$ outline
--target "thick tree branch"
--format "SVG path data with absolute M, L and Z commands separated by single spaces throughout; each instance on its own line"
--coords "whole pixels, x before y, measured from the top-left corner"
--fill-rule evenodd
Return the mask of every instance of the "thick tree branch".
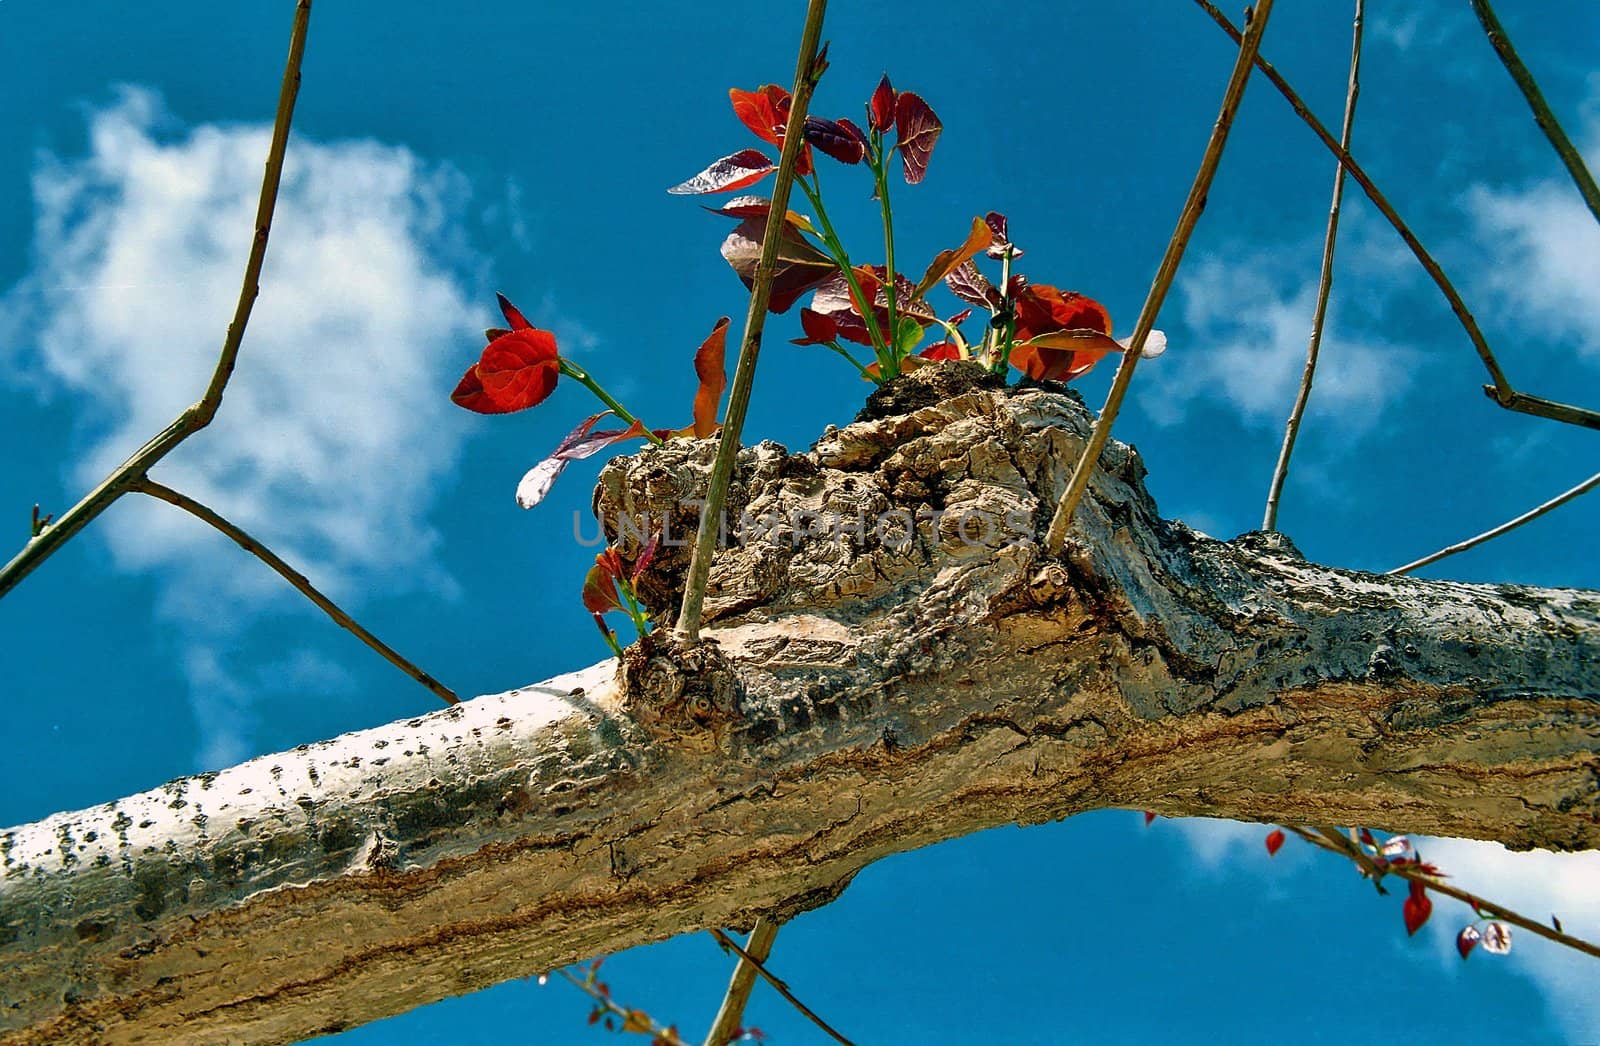
M 705 644 L 683 649 L 662 629 L 653 650 L 525 687 L 0 833 L 0 1019 L 12 1042 L 282 1042 L 347 1027 L 453 994 L 686 931 L 783 917 L 827 902 L 855 872 L 880 857 L 1005 823 L 1033 824 L 1107 806 L 1300 824 L 1358 824 L 1561 849 L 1600 848 L 1600 594 L 1374 576 L 1308 564 L 1278 535 L 1217 542 L 1159 518 L 1132 448 L 1108 444 L 1063 559 L 1041 553 L 1043 530 L 1092 427 L 1089 413 L 1068 393 L 993 388 L 979 369 L 952 364 L 923 369 L 874 395 L 876 417 L 828 434 L 804 456 L 764 443 L 741 452 L 729 507 L 758 525 L 712 563 Z M 715 447 L 708 441 L 674 441 L 607 466 L 596 499 L 611 529 L 632 512 L 690 534 Z M 641 582 L 653 606 L 673 607 L 690 552 L 666 547 Z

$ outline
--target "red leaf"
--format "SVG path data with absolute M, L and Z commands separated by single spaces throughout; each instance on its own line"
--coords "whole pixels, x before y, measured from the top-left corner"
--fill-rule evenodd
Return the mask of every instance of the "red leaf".
M 1144 825 L 1147 827 L 1156 819 L 1157 815 L 1155 812 L 1149 811 L 1144 811 L 1143 813 Z
M 733 198 L 720 207 L 701 206 L 712 213 L 742 219 L 756 217 L 765 218 L 770 214 L 771 202 L 769 198 L 757 195 L 746 195 Z M 785 215 L 786 221 L 795 228 L 804 231 L 814 231 L 809 218 L 789 209 Z
M 672 194 L 703 194 L 736 190 L 753 184 L 778 168 L 776 164 L 757 149 L 746 149 L 718 160 L 691 178 L 666 190 Z
M 816 286 L 837 270 L 837 265 L 786 224 L 781 239 L 768 308 L 773 313 L 785 313 L 802 294 Z M 752 285 L 768 223 L 768 218 L 757 217 L 744 220 L 721 245 L 721 252 L 748 289 Z
M 778 85 L 768 84 L 753 92 L 730 88 L 730 96 L 736 116 L 754 133 L 763 140 L 782 148 L 791 108 L 791 97 L 787 90 Z M 803 177 L 811 172 L 809 150 L 802 148 L 796 162 L 795 173 Z
M 491 342 L 512 332 L 510 328 L 503 328 L 491 327 L 484 330 L 486 342 Z
M 789 109 L 789 93 L 776 85 L 766 85 L 754 92 L 731 88 L 729 94 L 735 114 L 746 127 L 763 140 L 780 147 Z
M 452 400 L 464 408 L 486 414 L 507 413 L 522 410 L 540 403 L 554 390 L 559 374 L 559 357 L 554 337 L 550 332 L 524 327 L 496 339 L 485 348 L 478 363 L 468 370 L 452 394 Z
M 835 121 L 809 116 L 804 121 L 804 133 L 806 141 L 827 155 L 847 165 L 857 164 L 864 158 L 867 143 L 860 137 L 860 131 L 847 121 Z
M 1473 949 L 1479 942 L 1482 935 L 1474 925 L 1468 924 L 1459 932 L 1455 943 L 1461 959 L 1466 960 Z
M 1025 252 L 1018 248 L 1010 241 L 1008 233 L 1008 218 L 998 212 L 991 211 L 986 214 L 985 221 L 993 233 L 993 241 L 986 250 L 987 255 L 998 260 L 1003 259 L 1008 248 L 1013 259 L 1022 256 Z
M 1035 380 L 1069 381 L 1087 372 L 1108 353 L 1122 351 L 1122 346 L 1109 337 L 1110 317 L 1104 307 L 1094 300 L 1073 292 L 1064 292 L 1050 285 L 1021 285 L 1015 297 L 1018 347 L 1012 351 L 1011 363 Z
M 945 360 L 959 360 L 963 358 L 960 349 L 955 343 L 948 341 L 940 341 L 924 348 L 917 354 L 920 358 L 932 361 Z
M 935 284 L 944 279 L 958 267 L 969 261 L 974 255 L 988 247 L 992 241 L 993 233 L 983 219 L 974 218 L 967 238 L 959 248 L 940 251 L 913 290 L 914 297 L 920 297 Z
M 895 124 L 896 110 L 896 94 L 890 83 L 889 79 L 885 73 L 879 84 L 872 94 L 868 109 L 869 117 L 869 127 L 874 131 L 885 133 Z
M 510 302 L 504 294 L 497 292 L 497 300 L 501 310 L 512 330 L 528 329 L 532 327 L 521 312 Z
M 636 583 L 653 560 L 659 548 L 660 532 L 651 535 L 636 559 L 630 575 L 630 582 Z
M 897 146 L 900 151 L 905 179 L 910 184 L 920 183 L 925 177 L 931 153 L 943 126 L 934 112 L 921 97 L 911 92 L 901 92 L 898 96 L 895 109 L 895 123 L 897 131 Z
M 1265 837 L 1265 845 L 1269 856 L 1274 856 L 1283 845 L 1286 838 L 1285 833 L 1280 829 L 1274 829 Z
M 792 339 L 792 343 L 798 345 L 826 344 L 833 341 L 840 335 L 839 324 L 834 317 L 803 307 L 800 312 L 800 320 L 805 337 L 797 339 Z
M 597 617 L 608 611 L 621 608 L 622 604 L 615 586 L 614 576 L 597 560 L 596 565 L 591 568 L 586 576 L 582 591 L 582 600 L 584 607 Z
M 1409 936 L 1413 935 L 1427 922 L 1432 910 L 1432 901 L 1427 897 L 1425 887 L 1414 880 L 1410 885 L 1409 895 L 1403 905 L 1403 918 Z
M 710 334 L 696 352 L 694 364 L 699 384 L 693 403 L 693 435 L 702 439 L 711 435 L 718 429 L 717 413 L 721 397 L 726 385 L 725 358 L 726 335 L 731 318 L 725 316 L 719 319 Z
M 998 290 L 970 260 L 954 268 L 945 278 L 946 285 L 957 298 L 972 305 L 996 311 L 1003 302 Z
M 645 428 L 636 420 L 627 429 L 590 432 L 597 423 L 612 412 L 608 410 L 585 419 L 560 442 L 555 450 L 526 473 L 519 482 L 516 492 L 517 503 L 524 509 L 530 509 L 542 501 L 568 463 L 588 457 L 608 446 L 626 439 L 645 436 Z

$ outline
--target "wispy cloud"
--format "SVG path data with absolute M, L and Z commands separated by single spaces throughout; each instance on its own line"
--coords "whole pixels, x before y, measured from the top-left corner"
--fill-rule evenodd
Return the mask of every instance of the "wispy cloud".
M 1600 360 L 1600 236 L 1600 228 L 1564 172 L 1514 189 L 1497 189 L 1482 185 L 1471 188 L 1463 200 L 1479 242 L 1493 246 L 1494 264 L 1485 267 L 1480 278 L 1495 295 L 1515 305 L 1522 319 L 1559 339 L 1566 339 L 1586 357 Z M 1600 167 L 1600 119 L 1591 107 L 1585 130 L 1586 160 L 1592 170 Z M 1600 102 L 1599 82 L 1594 97 Z
M 216 423 L 157 467 L 155 477 L 200 499 L 273 546 L 323 587 L 345 597 L 416 586 L 448 591 L 451 582 L 432 563 L 437 536 L 428 521 L 431 491 L 456 459 L 465 430 L 447 408 L 453 361 L 486 317 L 470 305 L 459 271 L 477 263 L 452 232 L 468 191 L 463 179 L 400 148 L 364 141 L 320 143 L 297 136 L 291 141 L 261 289 L 238 366 Z M 0 377 L 70 402 L 81 424 L 70 482 L 80 490 L 93 483 L 198 397 L 207 381 L 238 292 L 270 130 L 263 126 L 180 126 L 152 92 L 129 88 L 90 117 L 88 153 L 79 157 L 41 156 L 33 180 L 36 208 L 32 271 L 0 301 Z M 241 627 L 268 602 L 296 597 L 263 569 L 242 566 L 241 553 L 167 505 L 121 504 L 95 527 L 120 569 L 155 572 L 163 583 L 163 608 L 194 637 L 190 679 L 217 692 L 219 678 L 205 639 Z M 209 724 L 208 750 L 219 756 L 247 717 L 237 709 Z
M 1179 279 L 1184 334 L 1159 364 L 1149 367 L 1153 391 L 1139 400 L 1155 422 L 1169 426 L 1184 421 L 1196 403 L 1210 403 L 1229 408 L 1250 425 L 1279 426 L 1289 410 L 1303 369 L 1316 293 L 1316 274 L 1301 275 L 1307 252 L 1285 248 L 1226 258 L 1213 255 L 1200 258 Z M 1388 403 L 1403 394 L 1408 386 L 1414 354 L 1369 331 L 1354 331 L 1342 325 L 1337 300 L 1330 311 L 1311 411 L 1346 429 L 1369 428 Z

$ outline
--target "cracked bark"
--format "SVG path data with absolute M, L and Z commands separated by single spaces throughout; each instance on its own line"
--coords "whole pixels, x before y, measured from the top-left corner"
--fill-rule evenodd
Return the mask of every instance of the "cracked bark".
M 718 555 L 707 602 L 709 645 L 678 651 L 663 634 L 654 649 L 449 709 L 297 749 L 0 833 L 0 1028 L 5 1042 L 284 1042 L 353 1026 L 436 999 L 700 927 L 748 924 L 758 912 L 794 913 L 828 902 L 861 867 L 880 857 L 1004 823 L 1036 823 L 1108 806 L 1303 824 L 1359 824 L 1561 849 L 1600 848 L 1600 593 L 1387 578 L 1309 564 L 1277 535 L 1216 542 L 1158 516 L 1133 448 L 1108 446 L 1064 557 L 1050 561 L 1037 543 L 1092 420 L 1078 399 L 1057 389 L 1000 389 L 957 366 L 920 370 L 801 456 L 766 442 L 742 453 L 729 508 L 762 532 Z M 689 535 L 714 443 L 677 440 L 606 467 L 595 500 L 609 527 L 642 517 Z M 641 583 L 655 605 L 672 608 L 689 550 L 665 548 Z M 623 527 L 622 545 L 636 552 L 638 527 Z

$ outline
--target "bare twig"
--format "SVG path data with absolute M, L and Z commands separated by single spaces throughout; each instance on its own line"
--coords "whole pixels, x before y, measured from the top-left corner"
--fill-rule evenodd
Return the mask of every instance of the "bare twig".
M 690 642 L 698 640 L 703 600 L 720 527 L 720 519 L 738 450 L 754 377 L 780 244 L 786 228 L 782 218 L 787 208 L 797 160 L 804 145 L 803 124 L 818 74 L 817 53 L 827 0 L 810 0 L 803 30 L 792 98 L 759 261 L 754 274 L 745 330 L 717 451 L 700 520 L 676 630 Z
M 1193 231 L 1201 215 L 1271 11 L 1273 0 L 1260 0 L 1248 15 L 1248 30 L 1241 43 L 1240 51 L 1226 89 L 1222 106 L 1177 225 L 1164 254 L 1114 378 L 1110 392 L 1053 517 L 1046 539 L 1046 547 L 1053 554 L 1061 553 L 1074 512 L 1089 483 L 1128 388 L 1145 343 L 1171 285 Z
M 638 1025 L 647 1025 L 655 1043 L 663 1043 L 669 1046 L 689 1046 L 672 1027 L 663 1027 L 642 1011 L 629 1009 L 615 1002 L 592 978 L 586 979 L 580 978 L 565 967 L 557 971 L 567 980 L 590 997 L 601 1012 L 615 1016 L 622 1021 L 621 1029 L 626 1031 L 645 1032 L 645 1028 Z
M 219 531 L 276 572 L 339 625 L 353 634 L 369 647 L 448 704 L 460 703 L 456 694 L 410 662 L 354 620 L 312 585 L 305 577 L 250 535 L 202 503 L 146 477 L 139 480 L 132 489 L 182 509 Z
M 843 1046 L 853 1046 L 852 1042 L 830 1026 L 816 1014 L 797 999 L 785 983 L 766 970 L 763 964 L 720 929 L 712 928 L 710 932 L 722 946 L 735 952 L 792 1005 L 820 1029 Z
M 1270 486 L 1262 526 L 1263 531 L 1275 531 L 1280 500 L 1293 450 L 1308 402 L 1317 366 L 1332 281 L 1334 256 L 1345 181 L 1345 170 L 1342 164 L 1336 164 L 1331 206 L 1326 227 L 1318 289 L 1306 361 L 1300 385 L 1287 423 L 1283 442 Z M 1341 134 L 1341 147 L 1348 150 L 1350 144 L 1356 105 L 1360 90 L 1359 77 L 1365 0 L 1356 0 L 1347 91 Z
M 1576 486 L 1511 520 L 1487 531 L 1387 572 L 1391 574 L 1406 574 L 1454 554 L 1467 550 L 1504 534 L 1536 518 L 1553 510 L 1600 485 L 1600 472 Z
M 1421 883 L 1430 890 L 1459 901 L 1486 915 L 1512 924 L 1531 933 L 1590 956 L 1600 958 L 1600 946 L 1557 930 L 1550 926 L 1455 887 L 1409 864 L 1387 864 L 1382 871 L 1408 881 Z M 1297 827 L 1288 826 L 1289 830 L 1307 842 L 1365 865 L 1361 858 L 1371 861 L 1370 855 L 1360 853 L 1359 846 L 1336 833 L 1327 839 Z
M 240 295 L 213 374 L 204 396 L 144 445 L 55 522 L 27 543 L 0 571 L 1 598 L 49 556 L 120 497 L 137 487 L 149 470 L 170 451 L 213 420 L 234 365 L 255 298 L 269 234 L 296 97 L 312 0 L 297 0 L 291 37 L 259 199 L 254 231 Z
M 742 1023 L 743 1015 L 757 976 L 756 967 L 742 957 L 737 964 L 723 1001 L 705 1040 L 705 1046 L 725 1046 L 733 1040 Z M 768 958 L 779 927 L 775 920 L 765 915 L 759 917 L 745 946 L 746 953 L 756 961 L 764 963 Z
M 1512 388 L 1470 311 L 1435 259 L 1423 246 L 1358 162 L 1338 142 L 1270 62 L 1258 55 L 1256 65 L 1290 104 L 1295 112 L 1337 158 L 1383 216 L 1395 229 L 1442 293 L 1471 341 L 1493 382 L 1485 391 L 1497 404 L 1506 409 L 1600 430 L 1600 412 L 1563 404 L 1518 392 Z M 1209 0 L 1195 0 L 1234 41 L 1241 41 L 1241 35 L 1224 14 Z
M 1556 151 L 1596 220 L 1600 222 L 1600 189 L 1580 154 L 1557 120 L 1532 75 L 1520 58 L 1487 0 L 1471 0 L 1471 4 L 1491 44 L 1507 70 L 1529 104 L 1536 122 Z

